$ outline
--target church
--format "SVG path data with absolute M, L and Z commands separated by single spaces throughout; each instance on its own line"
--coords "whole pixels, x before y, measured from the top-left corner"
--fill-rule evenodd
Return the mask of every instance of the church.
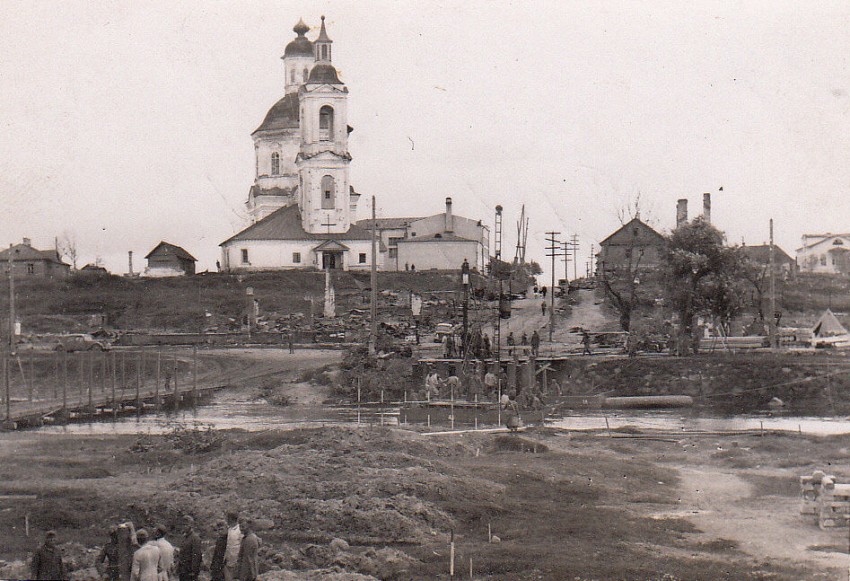
M 284 53 L 285 94 L 268 112 L 262 123 L 252 134 L 255 153 L 255 178 L 246 203 L 251 225 L 221 243 L 221 271 L 232 272 L 289 269 L 320 269 L 371 270 L 372 229 L 377 225 L 367 221 L 355 221 L 359 195 L 351 184 L 348 139 L 352 129 L 347 122 L 348 91 L 332 62 L 332 44 L 322 15 L 321 27 L 315 42 L 306 38 L 309 28 L 301 19 L 293 29 L 297 36 L 286 47 Z M 390 242 L 380 226 L 376 267 L 381 270 L 399 270 L 399 264 L 421 264 L 420 268 L 457 269 L 467 253 L 470 264 L 482 268 L 489 262 L 489 229 L 479 221 L 462 233 L 453 231 L 471 220 L 452 216 L 449 202 L 448 219 L 438 219 L 441 226 L 435 229 L 422 224 L 416 244 L 403 242 L 405 238 L 415 238 L 404 231 Z

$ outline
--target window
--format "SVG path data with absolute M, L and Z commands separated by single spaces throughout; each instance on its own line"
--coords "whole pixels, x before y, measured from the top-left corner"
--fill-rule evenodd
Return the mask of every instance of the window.
M 392 248 L 392 247 L 388 249 L 388 254 L 390 258 L 397 258 L 398 256 L 398 248 Z
M 397 246 L 398 242 L 404 239 L 403 237 L 389 237 L 388 241 L 388 245 L 391 247 Z
M 292 262 L 296 264 L 301 263 L 301 253 L 299 252 L 293 252 L 292 255 Z
M 293 68 L 290 73 L 290 82 L 294 84 L 295 82 L 295 78 L 296 72 L 294 68 Z
M 365 264 L 366 262 L 366 257 L 367 257 L 366 253 L 359 253 L 359 263 L 361 264 Z
M 305 67 L 303 70 L 303 80 L 305 84 L 308 80 L 309 76 L 309 69 Z
M 27 264 L 27 274 L 35 274 L 35 265 L 30 263 L 31 264 Z
M 434 235 L 435 240 L 436 239 L 440 239 L 442 238 L 442 234 L 440 233 L 438 233 Z
M 249 260 L 248 249 L 241 249 L 241 262 L 244 264 L 249 264 Z
M 278 152 L 273 152 L 271 156 L 271 175 L 280 175 L 280 156 Z
M 319 139 L 322 141 L 331 141 L 334 133 L 334 111 L 332 107 L 326 105 L 321 107 L 319 115 Z
M 821 255 L 820 258 L 820 265 L 822 266 L 826 266 L 826 255 Z
M 321 185 L 322 196 L 321 203 L 321 209 L 335 209 L 335 187 L 334 178 L 329 175 L 322 176 Z
M 321 58 L 324 60 L 328 60 L 329 56 L 329 49 L 328 45 L 322 45 L 321 48 Z

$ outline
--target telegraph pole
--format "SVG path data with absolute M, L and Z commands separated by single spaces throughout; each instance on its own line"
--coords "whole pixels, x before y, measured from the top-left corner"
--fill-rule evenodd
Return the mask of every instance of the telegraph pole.
M 3 367 L 4 371 L 5 397 L 5 415 L 7 424 L 11 423 L 11 407 L 10 403 L 11 389 L 11 367 L 15 349 L 16 326 L 15 303 L 14 281 L 13 264 L 13 244 L 9 245 L 8 265 L 10 302 L 9 311 L 9 345 L 8 354 L 3 355 L 5 358 Z
M 546 248 L 551 258 L 551 276 L 552 282 L 549 295 L 550 295 L 549 331 L 549 341 L 552 342 L 553 338 L 554 317 L 555 281 L 555 260 L 557 256 L 561 256 L 560 252 L 562 248 L 562 244 L 555 238 L 560 232 L 551 231 L 546 233 L 548 237 L 546 240 L 549 244 Z
M 376 353 L 377 331 L 377 264 L 376 266 L 377 253 L 376 234 L 377 236 L 376 207 L 375 197 L 373 194 L 372 199 L 372 226 L 371 249 L 371 273 L 370 278 L 371 290 L 370 311 L 371 323 L 370 327 L 369 354 L 374 356 Z
M 569 285 L 569 275 L 568 277 L 570 257 L 569 242 L 564 240 L 563 245 L 563 260 L 564 264 L 565 284 L 565 290 Z M 576 256 L 573 256 L 574 261 Z
M 578 256 L 578 251 L 579 247 L 578 240 L 578 235 L 574 234 L 572 237 L 572 248 L 574 257 Z M 578 279 L 577 272 L 577 260 L 573 260 L 574 268 L 574 279 Z
M 470 265 L 465 257 L 461 267 L 461 271 L 463 294 L 463 333 L 461 346 L 463 359 L 466 360 L 468 344 L 468 302 L 470 279 Z
M 771 218 L 769 223 L 770 227 L 769 265 L 770 304 L 769 325 L 770 345 L 772 349 L 778 348 L 778 343 L 776 313 L 775 286 L 775 267 L 774 234 L 773 219 Z

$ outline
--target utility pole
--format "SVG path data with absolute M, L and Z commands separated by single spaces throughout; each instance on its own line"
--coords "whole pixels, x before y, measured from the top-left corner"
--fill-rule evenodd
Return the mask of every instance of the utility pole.
M 578 256 L 578 251 L 579 247 L 578 240 L 578 235 L 574 234 L 572 237 L 572 248 L 574 256 Z M 577 272 L 577 260 L 573 260 L 574 268 L 574 279 L 578 279 Z
M 564 269 L 565 278 L 564 276 L 565 284 L 565 291 L 569 285 L 569 275 L 568 277 L 570 257 L 569 242 L 567 241 L 563 241 L 563 259 L 565 271 Z
M 502 258 L 502 234 L 503 230 L 502 213 L 503 209 L 501 205 L 497 205 L 495 208 L 495 259 L 499 262 Z
M 368 350 L 370 355 L 374 356 L 376 353 L 377 329 L 377 267 L 376 263 L 377 257 L 377 247 L 376 238 L 377 232 L 375 195 L 372 195 L 372 226 L 371 249 L 371 274 L 370 279 L 371 289 L 370 312 L 370 336 Z
M 776 349 L 778 345 L 776 308 L 775 291 L 775 267 L 774 234 L 773 219 L 771 218 L 769 223 L 770 227 L 769 265 L 770 304 L 769 326 L 770 344 L 772 349 Z
M 554 317 L 555 281 L 555 260 L 557 256 L 561 256 L 560 252 L 562 248 L 562 244 L 555 238 L 560 232 L 551 231 L 546 233 L 548 237 L 546 240 L 549 244 L 546 248 L 551 258 L 551 279 L 552 281 L 549 294 L 550 298 L 549 329 L 549 341 L 552 342 L 553 338 Z
M 8 354 L 3 355 L 5 358 L 3 367 L 4 371 L 5 399 L 5 415 L 7 424 L 11 423 L 11 406 L 10 402 L 11 390 L 11 367 L 14 356 L 16 343 L 15 341 L 16 333 L 15 297 L 14 284 L 13 261 L 13 246 L 10 242 L 9 248 L 8 263 L 9 287 L 9 299 L 10 303 L 9 310 L 9 345 Z
M 463 360 L 466 361 L 467 350 L 469 341 L 468 338 L 468 303 L 470 279 L 470 265 L 465 257 L 461 267 L 461 273 L 463 293 L 463 331 L 461 347 Z

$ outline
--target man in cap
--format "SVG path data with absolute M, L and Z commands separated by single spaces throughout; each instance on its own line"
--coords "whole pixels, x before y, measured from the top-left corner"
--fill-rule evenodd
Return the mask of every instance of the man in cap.
M 201 570 L 203 549 L 200 537 L 195 529 L 194 520 L 191 516 L 187 515 L 183 517 L 186 530 L 179 549 L 178 558 L 177 573 L 180 581 L 197 581 Z
M 241 529 L 244 535 L 240 547 L 236 571 L 238 581 L 256 581 L 258 574 L 258 551 L 260 543 L 259 539 L 253 530 L 254 526 L 251 519 L 246 518 L 242 520 Z
M 32 578 L 36 580 L 58 580 L 63 581 L 67 579 L 66 573 L 60 549 L 56 546 L 56 532 L 51 530 L 46 533 L 44 541 L 42 545 L 34 554 L 31 565 Z
M 159 577 L 161 557 L 160 549 L 154 540 L 150 539 L 146 530 L 140 529 L 136 534 L 138 542 L 141 546 L 134 554 L 132 564 L 131 581 L 158 581 Z

